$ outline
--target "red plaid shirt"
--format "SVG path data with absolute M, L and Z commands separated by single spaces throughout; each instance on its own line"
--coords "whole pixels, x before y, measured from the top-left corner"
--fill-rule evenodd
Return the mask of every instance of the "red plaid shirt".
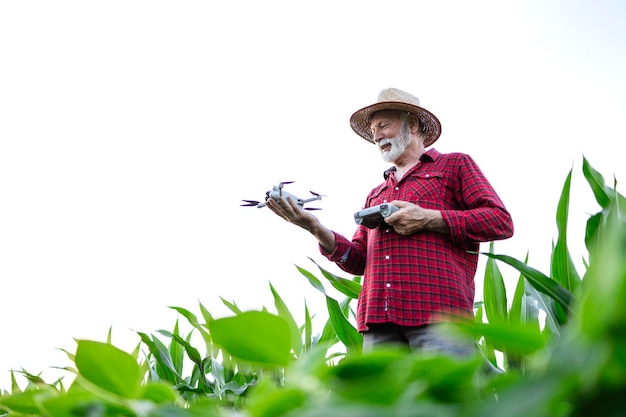
M 430 232 L 419 232 L 409 236 L 399 235 L 390 227 L 384 225 L 372 230 L 359 225 L 351 241 L 335 232 L 336 249 L 330 254 L 320 247 L 321 253 L 348 273 L 363 276 L 363 286 L 359 297 L 357 315 L 358 331 L 365 331 L 370 323 L 394 323 L 404 326 L 419 326 L 447 316 L 472 316 L 475 291 L 474 278 L 477 269 L 478 255 L 479 243 L 507 238 L 513 235 L 512 219 L 498 196 L 471 156 L 459 153 L 442 154 L 431 148 L 421 158 L 420 162 L 397 181 L 393 171 L 386 172 L 386 181 L 372 190 L 367 198 L 365 208 L 398 199 L 415 203 L 425 208 L 440 210 L 450 230 L 449 234 Z

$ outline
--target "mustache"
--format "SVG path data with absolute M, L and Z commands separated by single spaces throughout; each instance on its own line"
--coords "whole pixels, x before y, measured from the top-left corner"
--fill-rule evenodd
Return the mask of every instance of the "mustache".
M 390 144 L 394 141 L 393 140 L 389 138 L 384 138 L 380 140 L 379 140 L 377 144 L 379 148 L 380 147 L 385 146 L 385 145 Z

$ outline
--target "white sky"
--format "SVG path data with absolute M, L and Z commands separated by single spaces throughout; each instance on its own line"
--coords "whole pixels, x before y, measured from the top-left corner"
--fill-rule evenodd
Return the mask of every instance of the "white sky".
M 178 314 L 167 306 L 181 306 L 199 314 L 198 301 L 218 316 L 229 314 L 218 297 L 236 302 L 243 310 L 273 306 L 269 281 L 285 299 L 301 323 L 305 298 L 311 310 L 325 316 L 323 299 L 296 270 L 295 264 L 317 273 L 310 256 L 335 273 L 340 271 L 320 257 L 314 238 L 263 209 L 240 208 L 241 199 L 262 199 L 266 190 L 281 181 L 296 181 L 288 190 L 304 197 L 311 190 L 327 195 L 317 213 L 326 225 L 349 237 L 354 231 L 353 213 L 360 208 L 368 191 L 382 180 L 383 164 L 377 150 L 352 132 L 347 121 L 355 110 L 374 102 L 381 88 L 398 87 L 416 95 L 442 121 L 443 133 L 435 149 L 468 153 L 478 162 L 515 218 L 515 237 L 496 243 L 496 252 L 523 259 L 529 250 L 531 265 L 547 273 L 552 239 L 556 237 L 555 209 L 566 175 L 574 168 L 569 241 L 578 262 L 584 254 L 582 239 L 587 214 L 598 210 L 580 169 L 583 154 L 608 179 L 626 180 L 623 149 L 626 105 L 626 6 L 619 1 L 319 1 L 307 3 L 288 1 L 6 1 L 0 2 L 0 388 L 9 388 L 9 369 L 24 368 L 49 380 L 65 373 L 49 368 L 71 364 L 58 348 L 74 350 L 74 337 L 103 340 L 112 325 L 114 344 L 130 351 L 139 341 L 134 331 L 172 330 Z M 502 264 L 508 285 L 513 286 L 519 274 Z M 478 269 L 477 298 L 482 299 L 482 269 Z

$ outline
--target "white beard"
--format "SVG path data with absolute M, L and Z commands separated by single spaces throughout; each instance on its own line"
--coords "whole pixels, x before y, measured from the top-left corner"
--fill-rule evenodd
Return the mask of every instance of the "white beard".
M 389 143 L 391 146 L 389 150 L 382 151 L 381 157 L 385 162 L 392 163 L 396 161 L 402 154 L 406 149 L 411 142 L 411 138 L 408 123 L 404 122 L 402 127 L 399 133 L 396 137 L 392 138 L 385 138 L 381 139 L 378 143 L 379 148 Z

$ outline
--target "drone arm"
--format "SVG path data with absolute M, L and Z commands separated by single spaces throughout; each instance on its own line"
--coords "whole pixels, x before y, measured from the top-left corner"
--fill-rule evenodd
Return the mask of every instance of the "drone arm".
M 303 204 L 314 201 L 323 199 L 321 195 L 314 195 L 316 196 L 306 199 L 300 199 L 300 202 Z

